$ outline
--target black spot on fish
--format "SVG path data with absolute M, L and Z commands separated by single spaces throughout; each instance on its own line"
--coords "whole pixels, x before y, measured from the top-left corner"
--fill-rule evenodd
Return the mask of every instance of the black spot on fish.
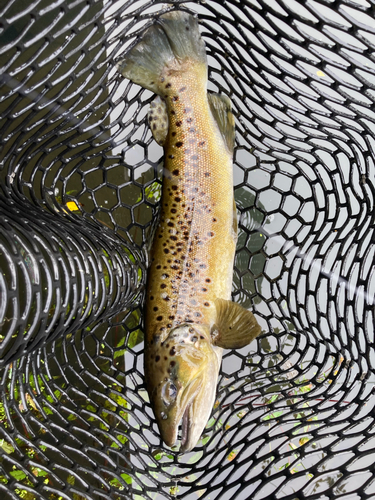
M 179 170 L 177 169 L 176 169 L 172 171 L 172 174 L 176 176 L 180 175 L 179 174 Z
M 167 285 L 163 283 L 163 284 L 160 285 L 160 288 L 164 289 L 168 286 Z
M 207 288 L 203 287 L 201 289 L 202 292 L 207 292 Z
M 182 125 L 182 121 L 177 121 L 176 124 L 177 127 L 180 127 Z
M 174 145 L 178 148 L 182 147 L 183 146 L 183 142 L 180 141 L 178 142 Z
M 177 236 L 172 235 L 170 238 L 171 240 L 176 241 L 177 240 Z
M 176 362 L 175 361 L 171 361 L 170 366 L 173 367 L 175 366 Z
M 166 88 L 170 88 L 172 86 L 171 83 L 167 83 L 165 87 Z
M 208 307 L 210 305 L 207 301 L 206 303 L 205 301 L 204 306 Z
M 158 311 L 158 307 L 156 305 L 153 309 L 154 311 Z
M 160 360 L 160 356 L 158 354 L 155 358 L 155 362 L 158 362 Z
M 179 100 L 179 97 L 177 96 L 173 96 L 172 100 L 175 102 Z
M 172 187 L 172 191 L 173 189 L 174 191 L 178 189 L 179 188 L 175 185 L 173 185 Z
M 215 233 L 211 231 L 207 233 L 207 236 L 212 237 L 213 237 Z
M 169 253 L 169 251 L 166 247 L 166 249 L 164 249 L 164 253 L 167 254 Z
M 154 300 L 154 296 L 152 296 L 151 295 L 150 300 Z
M 162 321 L 163 317 L 161 316 L 159 316 L 155 319 L 158 321 Z
M 199 147 L 202 147 L 205 143 L 205 141 L 200 141 L 198 144 Z
M 171 134 L 173 138 L 176 134 L 176 133 L 174 130 Z
M 210 284 L 211 280 L 210 278 L 206 278 L 205 280 L 208 284 L 209 282 Z
M 168 156 L 168 158 L 173 159 L 174 159 L 174 154 L 173 156 L 172 154 Z
M 210 172 L 205 172 L 204 176 L 205 174 L 205 177 L 209 177 L 211 175 Z
M 171 213 L 175 213 L 178 211 L 176 209 L 172 208 L 171 211 Z
M 193 118 L 189 117 L 190 118 L 186 119 L 187 124 L 188 123 L 192 123 L 193 122 Z
M 175 201 L 178 202 L 182 201 L 181 200 L 181 198 L 179 197 L 175 197 Z
M 175 347 L 172 347 L 169 353 L 171 355 L 169 356 L 174 356 L 176 352 L 176 351 Z M 171 364 L 172 366 L 172 363 Z

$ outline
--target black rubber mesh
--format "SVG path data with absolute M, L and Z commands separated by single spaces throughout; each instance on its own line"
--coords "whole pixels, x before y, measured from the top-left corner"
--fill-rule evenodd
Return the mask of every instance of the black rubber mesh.
M 236 117 L 235 192 L 240 221 L 233 290 L 234 300 L 254 310 L 264 332 L 249 348 L 225 352 L 214 413 L 196 450 L 181 456 L 162 446 L 143 382 L 142 303 L 148 247 L 160 197 L 162 152 L 152 139 L 145 118 L 152 95 L 118 76 L 114 65 L 127 46 L 158 13 L 178 6 L 179 2 L 14 0 L 0 6 L 0 138 L 1 142 L 0 323 L 1 327 L 0 490 L 8 499 L 228 499 L 375 498 L 374 464 L 374 263 L 375 39 L 374 2 L 367 0 L 329 1 L 260 0 L 187 2 L 180 6 L 198 14 L 209 57 L 211 89 L 231 96 Z

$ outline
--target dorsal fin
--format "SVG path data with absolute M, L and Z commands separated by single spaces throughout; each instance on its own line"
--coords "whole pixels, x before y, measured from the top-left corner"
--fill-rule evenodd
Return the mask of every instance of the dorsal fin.
M 169 121 L 166 102 L 159 96 L 155 96 L 157 97 L 151 102 L 150 107 L 148 113 L 148 120 L 152 134 L 157 143 L 162 146 L 164 145 L 167 137 L 168 131 Z

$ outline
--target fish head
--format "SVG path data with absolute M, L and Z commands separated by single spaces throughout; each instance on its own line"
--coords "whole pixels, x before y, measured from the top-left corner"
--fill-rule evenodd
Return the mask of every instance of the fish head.
M 216 390 L 221 358 L 221 350 L 212 346 L 209 327 L 189 323 L 180 325 L 172 329 L 163 341 L 154 343 L 153 347 L 146 350 L 146 383 L 162 439 L 169 446 L 173 446 L 177 440 L 179 425 L 182 424 L 180 452 L 190 451 L 197 443 L 209 418 L 215 400 Z

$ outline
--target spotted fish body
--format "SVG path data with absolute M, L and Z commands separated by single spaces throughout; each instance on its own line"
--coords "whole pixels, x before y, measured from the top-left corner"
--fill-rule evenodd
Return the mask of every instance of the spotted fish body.
M 214 303 L 217 297 L 229 299 L 231 290 L 233 261 L 236 243 L 236 234 L 233 227 L 232 155 L 228 150 L 210 110 L 201 67 L 192 66 L 189 72 L 180 76 L 168 79 L 169 88 L 165 92 L 170 120 L 168 135 L 165 144 L 165 169 L 160 222 L 155 236 L 148 282 L 146 328 L 148 342 L 178 324 L 188 322 L 213 325 L 215 320 Z
M 232 160 L 234 137 L 234 121 L 228 97 L 207 94 L 207 65 L 204 44 L 200 37 L 197 20 L 182 11 L 174 11 L 161 17 L 145 34 L 120 65 L 120 69 L 128 78 L 156 92 L 158 96 L 149 113 L 149 123 L 154 136 L 164 148 L 164 173 L 160 220 L 152 247 L 146 299 L 146 325 L 145 368 L 146 384 L 164 442 L 170 446 L 176 442 L 179 424 L 182 419 L 181 451 L 188 451 L 194 447 L 204 428 L 213 406 L 223 347 L 241 347 L 251 341 L 260 331 L 253 314 L 230 301 L 234 257 L 237 235 L 237 222 L 234 202 Z M 154 47 L 160 48 L 156 59 L 151 55 Z

